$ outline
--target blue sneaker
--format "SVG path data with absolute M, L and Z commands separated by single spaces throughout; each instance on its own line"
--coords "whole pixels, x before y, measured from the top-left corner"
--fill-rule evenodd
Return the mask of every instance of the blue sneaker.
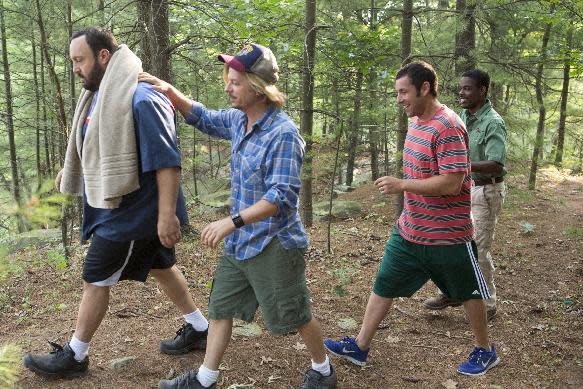
M 335 341 L 331 339 L 326 339 L 324 342 L 325 347 L 330 353 L 336 356 L 347 360 L 359 366 L 365 366 L 369 350 L 362 351 L 357 344 L 355 338 L 346 337 L 340 341 Z
M 499 364 L 500 360 L 497 355 L 496 350 L 494 345 L 491 346 L 491 351 L 488 351 L 480 347 L 475 347 L 469 356 L 468 361 L 460 365 L 457 370 L 459 373 L 471 376 L 480 376 L 485 374 L 490 369 Z

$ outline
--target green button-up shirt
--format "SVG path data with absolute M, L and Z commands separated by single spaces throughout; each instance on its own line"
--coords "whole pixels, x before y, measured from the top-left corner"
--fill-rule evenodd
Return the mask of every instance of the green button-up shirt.
M 470 144 L 470 159 L 472 162 L 481 161 L 496 161 L 504 166 L 506 161 L 506 139 L 507 135 L 506 130 L 505 123 L 501 116 L 494 110 L 490 101 L 487 99 L 485 103 L 476 113 L 472 114 L 466 109 L 462 110 L 461 117 L 465 124 L 469 134 Z M 503 167 L 502 173 L 498 175 L 492 175 L 473 172 L 471 177 L 475 180 L 489 179 L 493 177 L 505 176 L 506 171 Z

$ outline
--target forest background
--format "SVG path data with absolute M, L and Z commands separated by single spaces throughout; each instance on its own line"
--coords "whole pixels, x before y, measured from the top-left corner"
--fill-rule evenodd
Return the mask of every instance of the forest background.
M 515 171 L 522 171 L 525 190 L 535 191 L 541 167 L 551 165 L 568 175 L 579 176 L 583 169 L 583 56 L 583 0 L 392 1 L 366 0 L 232 0 L 228 1 L 134 0 L 0 0 L 0 33 L 3 71 L 0 92 L 0 242 L 3 252 L 11 255 L 33 240 L 58 240 L 47 254 L 57 267 L 66 268 L 71 260 L 71 248 L 78 244 L 79 202 L 53 192 L 53 180 L 62 163 L 80 83 L 72 71 L 68 54 L 69 38 L 73 31 L 96 24 L 112 30 L 120 43 L 125 43 L 142 59 L 145 70 L 176 85 L 181 90 L 214 109 L 227 107 L 217 53 L 232 53 L 251 41 L 271 47 L 280 65 L 279 88 L 289 96 L 286 110 L 298 125 L 308 147 L 303 171 L 302 218 L 309 228 L 322 209 L 320 203 L 327 204 L 333 184 L 337 193 L 352 189 L 360 180 L 369 181 L 386 174 L 399 175 L 407 118 L 395 103 L 394 74 L 404 63 L 420 59 L 433 63 L 440 79 L 439 100 L 459 112 L 457 100 L 458 80 L 463 71 L 477 66 L 491 74 L 490 100 L 507 123 L 509 163 Z M 220 207 L 228 198 L 230 144 L 198 133 L 179 119 L 179 134 L 183 165 L 183 183 L 191 209 L 199 206 Z M 13 273 L 14 261 L 0 258 L 0 279 Z M 8 360 L 11 350 L 2 349 Z M 400 210 L 397 198 L 394 215 Z

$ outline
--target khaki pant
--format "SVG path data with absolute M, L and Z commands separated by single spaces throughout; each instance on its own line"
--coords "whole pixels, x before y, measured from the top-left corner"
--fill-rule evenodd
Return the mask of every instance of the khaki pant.
M 491 309 L 496 307 L 496 290 L 494 282 L 494 272 L 495 268 L 490 250 L 494 239 L 496 223 L 504 201 L 506 193 L 505 182 L 498 183 L 472 187 L 472 213 L 476 229 L 476 237 L 475 241 L 478 249 L 478 261 L 489 291 L 490 297 L 486 302 L 487 309 Z

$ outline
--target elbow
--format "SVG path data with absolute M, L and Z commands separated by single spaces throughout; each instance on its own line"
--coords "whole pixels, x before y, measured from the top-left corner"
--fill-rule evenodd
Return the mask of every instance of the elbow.
M 446 195 L 448 195 L 453 196 L 458 195 L 461 193 L 463 185 L 463 183 L 458 183 L 460 184 L 456 184 L 448 186 L 448 189 Z

